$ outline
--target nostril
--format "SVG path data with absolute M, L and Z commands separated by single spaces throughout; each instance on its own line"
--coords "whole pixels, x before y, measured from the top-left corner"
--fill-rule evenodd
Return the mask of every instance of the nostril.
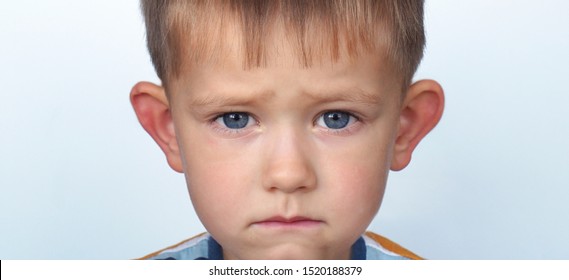
M 292 137 L 283 138 L 281 134 L 279 140 L 275 141 L 266 155 L 264 167 L 262 173 L 263 186 L 268 190 L 272 191 L 277 190 L 281 192 L 288 193 L 299 191 L 305 192 L 314 187 L 316 180 L 316 176 L 315 167 L 310 159 L 309 154 L 299 142 L 294 140 L 299 137 Z

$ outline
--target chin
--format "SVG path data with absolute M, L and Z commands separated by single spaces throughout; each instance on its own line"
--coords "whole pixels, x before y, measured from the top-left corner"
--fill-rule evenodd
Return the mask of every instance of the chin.
M 283 245 L 275 248 L 271 248 L 259 253 L 255 258 L 257 259 L 276 260 L 308 260 L 325 259 L 329 259 L 330 257 L 321 252 L 314 248 L 308 248 L 304 246 L 292 245 Z

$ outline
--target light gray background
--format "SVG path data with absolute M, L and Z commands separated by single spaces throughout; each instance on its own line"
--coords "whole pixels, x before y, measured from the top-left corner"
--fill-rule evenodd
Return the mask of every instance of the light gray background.
M 0 21 L 0 259 L 122 259 L 138 257 L 204 231 L 192 209 L 182 175 L 171 171 L 158 147 L 138 124 L 128 100 L 131 85 L 140 80 L 157 81 L 145 47 L 143 26 L 137 1 L 2 1 Z M 479 1 L 429 1 L 426 5 L 427 51 L 416 78 L 435 78 L 444 86 L 447 98 L 446 110 L 440 125 L 420 145 L 410 166 L 402 172 L 391 174 L 384 203 L 370 229 L 387 236 L 424 257 L 434 259 L 569 259 L 569 171 L 569 143 L 567 72 L 569 61 L 569 1 Z

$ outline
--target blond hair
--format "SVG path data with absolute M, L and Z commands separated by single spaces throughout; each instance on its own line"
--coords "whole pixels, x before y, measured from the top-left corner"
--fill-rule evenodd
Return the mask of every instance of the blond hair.
M 423 22 L 423 0 L 239 0 L 140 0 L 146 26 L 148 47 L 156 72 L 165 85 L 169 79 L 177 78 L 189 62 L 198 63 L 219 59 L 224 52 L 223 45 L 228 32 L 235 32 L 230 28 L 240 28 L 240 44 L 239 49 L 243 51 L 243 68 L 266 66 L 270 58 L 267 46 L 276 26 L 280 22 L 288 39 L 296 54 L 300 65 L 307 68 L 319 61 L 337 61 L 343 52 L 353 59 L 362 51 L 379 51 L 377 55 L 384 55 L 392 65 L 401 79 L 403 90 L 408 86 L 422 58 L 425 41 Z

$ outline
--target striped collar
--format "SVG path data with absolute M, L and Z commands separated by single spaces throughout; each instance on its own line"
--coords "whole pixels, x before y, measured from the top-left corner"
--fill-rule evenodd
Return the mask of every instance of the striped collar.
M 175 245 L 147 256 L 141 259 L 166 260 L 193 260 L 200 259 L 221 260 L 223 255 L 221 246 L 217 243 L 209 233 L 205 233 L 181 242 Z M 370 233 L 361 236 L 352 247 L 352 259 L 357 260 L 371 259 L 380 260 L 404 260 L 409 259 L 411 257 L 398 254 L 386 248 L 379 243 L 383 240 L 378 240 L 377 235 Z

